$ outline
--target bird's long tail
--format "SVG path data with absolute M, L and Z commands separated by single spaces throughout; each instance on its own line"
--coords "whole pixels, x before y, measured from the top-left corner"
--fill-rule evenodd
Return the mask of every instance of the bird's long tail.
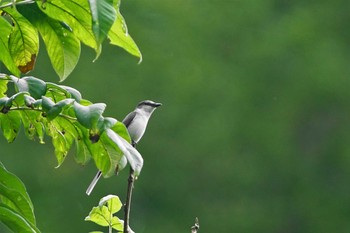
M 87 195 L 90 195 L 94 188 L 100 178 L 102 174 L 102 172 L 100 171 L 98 171 L 94 178 L 87 189 L 86 192 Z

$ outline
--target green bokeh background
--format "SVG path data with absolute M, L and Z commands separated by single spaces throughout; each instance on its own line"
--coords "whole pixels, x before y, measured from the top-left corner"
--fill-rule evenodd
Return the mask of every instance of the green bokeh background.
M 145 60 L 137 66 L 137 60 L 120 49 L 104 44 L 102 56 L 93 64 L 94 52 L 84 47 L 77 68 L 64 83 L 80 90 L 84 98 L 107 104 L 105 116 L 111 116 L 121 120 L 140 100 L 149 99 L 162 102 L 163 106 L 153 114 L 147 131 L 138 148 L 145 160 L 144 169 L 136 183 L 131 212 L 131 227 L 138 233 L 190 232 L 190 227 L 198 215 L 202 232 L 279 233 L 350 232 L 350 118 L 350 23 L 349 2 L 340 0 L 326 1 L 251 0 L 185 1 L 156 0 L 152 1 L 122 1 L 122 12 L 128 23 L 129 31 L 141 49 Z M 125 198 L 128 171 L 124 171 L 117 177 L 102 180 L 89 198 L 84 191 L 97 170 L 92 162 L 83 168 L 76 164 L 71 153 L 60 168 L 55 169 L 56 161 L 50 139 L 43 145 L 24 139 L 23 131 L 13 144 L 9 144 L 1 137 L 1 162 L 23 180 L 34 203 L 39 228 L 48 233 L 89 232 L 100 228 L 83 219 L 102 196 L 113 193 Z M 48 81 L 58 81 L 42 47 L 35 71 L 31 74 Z

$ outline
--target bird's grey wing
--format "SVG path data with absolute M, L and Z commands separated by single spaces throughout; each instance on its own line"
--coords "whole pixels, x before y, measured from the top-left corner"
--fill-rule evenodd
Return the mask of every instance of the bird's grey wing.
M 136 112 L 134 111 L 132 112 L 131 112 L 124 118 L 122 122 L 123 122 L 126 127 L 128 128 L 130 124 L 134 118 L 136 114 Z

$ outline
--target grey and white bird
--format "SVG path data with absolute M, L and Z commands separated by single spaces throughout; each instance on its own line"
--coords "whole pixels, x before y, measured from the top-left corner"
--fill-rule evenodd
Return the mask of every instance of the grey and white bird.
M 146 101 L 141 101 L 136 107 L 134 111 L 130 112 L 122 121 L 127 128 L 132 142 L 132 146 L 136 147 L 136 145 L 140 140 L 144 134 L 147 127 L 148 122 L 152 114 L 156 108 L 162 105 L 161 103 L 157 103 L 150 100 L 144 100 Z M 86 192 L 87 195 L 90 195 L 95 186 L 100 178 L 103 172 L 99 171 L 98 171 L 96 175 L 90 184 Z

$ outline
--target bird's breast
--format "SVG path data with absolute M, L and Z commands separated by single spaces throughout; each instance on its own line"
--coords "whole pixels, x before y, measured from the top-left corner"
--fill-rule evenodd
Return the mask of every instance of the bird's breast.
M 128 129 L 129 134 L 132 140 L 137 143 L 142 137 L 145 131 L 148 121 L 148 119 L 147 118 L 142 116 L 136 115 L 134 119 L 129 126 Z

